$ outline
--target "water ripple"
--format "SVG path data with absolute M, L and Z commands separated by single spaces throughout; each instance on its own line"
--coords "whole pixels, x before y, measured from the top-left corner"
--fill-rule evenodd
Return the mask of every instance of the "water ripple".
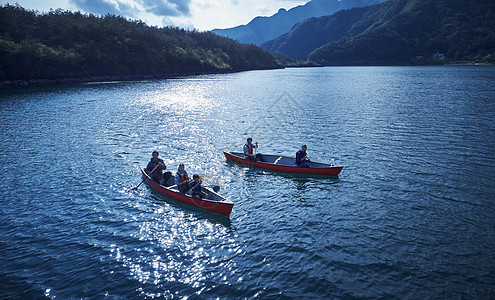
M 4 176 L 0 184 L 0 298 L 190 298 L 493 298 L 495 294 L 494 215 L 495 136 L 493 129 L 495 86 L 494 68 L 362 68 L 356 67 L 277 70 L 139 82 L 107 82 L 85 85 L 20 88 L 0 94 L 0 170 Z M 236 203 L 230 217 L 220 216 L 165 198 L 143 185 L 136 191 L 128 191 L 141 181 L 139 167 L 147 163 L 152 150 L 158 150 L 172 173 L 182 161 L 190 173 L 201 173 L 206 184 L 222 186 L 220 193 Z M 248 135 L 260 143 L 259 152 L 292 155 L 302 143 L 308 144 L 311 159 L 345 165 L 339 179 L 303 178 L 251 169 L 225 161 L 221 151 L 238 150 Z

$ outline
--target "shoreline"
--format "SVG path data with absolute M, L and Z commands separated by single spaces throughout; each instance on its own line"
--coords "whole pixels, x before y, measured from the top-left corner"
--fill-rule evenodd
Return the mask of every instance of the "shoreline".
M 73 78 L 41 79 L 26 79 L 4 80 L 0 81 L 0 88 L 43 85 L 62 84 L 85 83 L 105 82 L 114 81 L 128 81 L 147 80 L 174 79 L 184 77 L 204 75 L 225 74 L 237 73 L 242 72 L 260 70 L 290 69 L 295 68 L 327 67 L 342 66 L 351 66 L 355 67 L 357 65 L 286 65 L 279 68 L 253 69 L 243 70 L 230 70 L 206 72 L 196 72 L 174 73 L 161 74 L 141 75 L 105 75 L 85 77 Z M 456 63 L 445 64 L 403 65 L 399 66 L 462 66 L 485 67 L 494 67 L 495 64 L 485 63 L 465 63 L 460 62 Z M 387 66 L 385 65 L 372 65 L 375 66 Z
M 29 86 L 43 85 L 60 84 L 84 83 L 117 81 L 126 81 L 147 80 L 170 79 L 192 76 L 235 73 L 249 71 L 260 70 L 283 69 L 283 67 L 278 68 L 255 69 L 241 70 L 227 70 L 221 71 L 199 72 L 170 73 L 158 74 L 151 74 L 145 75 L 141 74 L 137 75 L 104 75 L 84 77 L 47 79 L 26 79 L 4 80 L 0 81 L 0 88 L 10 87 Z

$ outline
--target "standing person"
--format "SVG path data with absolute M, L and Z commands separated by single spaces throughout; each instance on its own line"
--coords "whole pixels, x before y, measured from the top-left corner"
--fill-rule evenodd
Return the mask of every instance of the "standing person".
M 246 159 L 253 161 L 263 161 L 263 158 L 261 154 L 254 154 L 254 151 L 257 147 L 258 149 L 258 143 L 252 144 L 252 139 L 250 136 L 248 139 L 247 137 L 247 142 L 243 147 L 243 151 Z
M 165 169 L 166 171 L 166 166 L 164 162 L 160 157 L 159 159 L 159 152 L 157 151 L 153 151 L 152 153 L 152 157 L 149 163 L 148 164 L 146 169 L 151 178 L 156 182 L 160 183 L 161 184 L 166 184 L 166 182 L 171 176 L 171 172 L 162 173 Z
M 208 193 L 207 193 L 203 190 L 201 184 L 203 183 L 202 182 L 199 175 L 198 174 L 194 174 L 193 177 L 193 182 L 190 183 L 192 193 L 192 197 L 198 199 L 202 198 L 206 198 L 208 197 Z
M 306 145 L 302 145 L 301 149 L 298 151 L 297 152 L 295 156 L 295 164 L 299 167 L 309 168 L 310 166 L 309 162 L 310 162 L 309 158 L 307 158 L 307 152 L 306 154 L 307 147 Z
M 178 170 L 175 176 L 175 183 L 181 193 L 185 194 L 191 187 L 189 184 L 190 179 L 189 178 L 186 171 L 185 172 L 185 168 L 184 164 L 180 164 L 178 168 Z

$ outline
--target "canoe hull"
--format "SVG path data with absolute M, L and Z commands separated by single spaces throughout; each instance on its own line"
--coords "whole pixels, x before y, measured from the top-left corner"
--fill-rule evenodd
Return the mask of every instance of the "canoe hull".
M 166 197 L 182 203 L 188 204 L 197 207 L 213 212 L 223 215 L 229 216 L 232 211 L 234 203 L 228 200 L 222 201 L 215 201 L 203 199 L 197 199 L 192 197 L 188 195 L 183 194 L 173 189 L 168 188 L 163 186 L 152 180 L 150 176 L 145 172 L 144 168 L 141 168 L 142 175 L 146 182 L 151 187 L 157 192 Z M 208 192 L 215 193 L 209 189 Z
M 343 168 L 342 166 L 337 166 L 319 163 L 310 163 L 315 166 L 308 168 L 303 168 L 296 165 L 287 165 L 289 161 L 293 163 L 293 158 L 271 155 L 262 155 L 269 160 L 275 158 L 274 163 L 262 162 L 255 162 L 244 158 L 240 153 L 228 152 L 223 152 L 227 160 L 246 165 L 250 166 L 279 172 L 299 174 L 314 175 L 321 175 L 326 176 L 337 177 L 340 173 Z M 277 162 L 282 160 L 286 164 L 277 164 Z

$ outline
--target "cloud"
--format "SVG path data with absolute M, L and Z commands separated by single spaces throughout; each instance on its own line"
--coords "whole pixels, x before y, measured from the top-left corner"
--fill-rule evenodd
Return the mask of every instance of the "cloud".
M 191 30 L 195 29 L 195 27 L 189 18 L 177 18 L 163 17 L 162 19 L 161 26 L 163 26 L 168 27 L 166 26 L 177 27 Z
M 82 10 L 86 12 L 104 15 L 107 14 L 124 15 L 131 16 L 135 15 L 131 12 L 133 12 L 134 7 L 128 3 L 120 1 L 114 0 L 70 0 L 69 2 L 73 5 Z
M 190 8 L 191 0 L 162 0 L 158 1 L 154 0 L 141 0 L 143 6 L 146 11 L 155 15 L 168 17 L 173 16 L 190 16 L 191 12 Z
M 19 1 L 38 1 L 35 3 L 47 3 L 53 1 L 63 1 L 70 4 L 71 9 L 91 13 L 103 15 L 110 14 L 119 15 L 131 19 L 140 19 L 151 25 L 158 26 L 165 26 L 169 25 L 187 28 L 196 28 L 200 30 L 210 30 L 214 28 L 225 28 L 237 26 L 241 24 L 246 24 L 257 16 L 272 15 L 282 7 L 289 9 L 293 6 L 303 4 L 310 0 L 46 0 L 42 1 L 34 0 L 16 0 Z
M 143 13 L 147 13 L 161 17 L 169 17 L 190 16 L 191 12 L 190 10 L 191 0 L 69 0 L 70 3 L 76 7 L 86 12 L 104 15 L 109 14 L 122 15 L 126 17 L 137 17 Z

